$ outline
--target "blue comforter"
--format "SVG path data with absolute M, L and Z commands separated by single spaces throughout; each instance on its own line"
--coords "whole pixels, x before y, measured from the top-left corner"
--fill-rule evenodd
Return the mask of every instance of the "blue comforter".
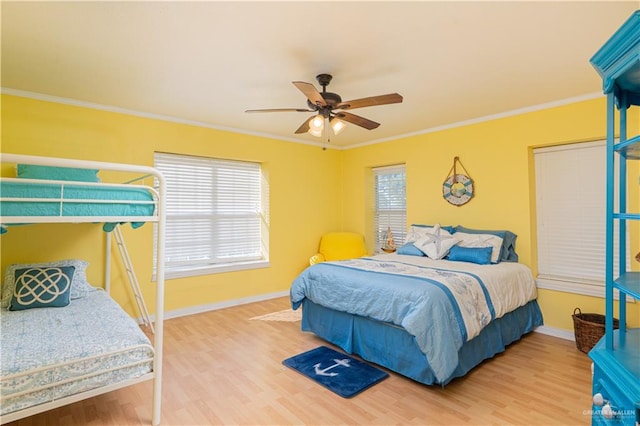
M 458 351 L 464 342 L 476 336 L 496 315 L 490 295 L 482 279 L 473 272 L 429 267 L 403 262 L 401 255 L 382 259 L 365 258 L 336 262 L 327 262 L 314 265 L 308 268 L 295 279 L 290 290 L 290 295 L 293 308 L 297 309 L 306 297 L 317 304 L 336 310 L 398 325 L 415 337 L 418 347 L 423 351 L 437 379 L 442 381 L 451 375 L 458 363 Z

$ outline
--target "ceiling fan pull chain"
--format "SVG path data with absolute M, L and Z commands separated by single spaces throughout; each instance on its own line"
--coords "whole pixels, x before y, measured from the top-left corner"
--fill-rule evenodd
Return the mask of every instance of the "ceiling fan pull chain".
M 328 145 L 330 142 L 330 131 L 329 118 L 327 117 L 325 117 L 325 122 L 324 129 L 323 129 L 326 135 L 326 144 Z

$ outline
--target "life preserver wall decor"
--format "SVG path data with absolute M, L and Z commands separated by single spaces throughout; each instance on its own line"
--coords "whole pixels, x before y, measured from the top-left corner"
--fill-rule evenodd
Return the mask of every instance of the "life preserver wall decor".
M 454 157 L 453 164 L 443 184 L 443 196 L 445 200 L 454 205 L 460 206 L 468 202 L 472 198 L 474 193 L 473 182 L 468 173 L 460 161 L 458 157 Z M 460 163 L 460 165 L 466 174 L 457 173 L 457 163 Z

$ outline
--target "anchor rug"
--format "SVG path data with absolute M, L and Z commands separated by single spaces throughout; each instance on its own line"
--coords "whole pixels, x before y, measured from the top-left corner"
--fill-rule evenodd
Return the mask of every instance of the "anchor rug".
M 282 364 L 299 372 L 344 398 L 350 398 L 385 379 L 389 374 L 366 363 L 324 346 L 314 349 L 284 360 Z

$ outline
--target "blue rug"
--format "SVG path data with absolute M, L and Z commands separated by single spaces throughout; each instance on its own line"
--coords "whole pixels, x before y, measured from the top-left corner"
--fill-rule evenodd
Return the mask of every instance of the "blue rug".
M 388 377 L 388 373 L 371 366 L 363 362 L 324 346 L 320 347 L 284 360 L 282 364 L 299 372 L 344 398 L 349 398 L 354 396 Z

